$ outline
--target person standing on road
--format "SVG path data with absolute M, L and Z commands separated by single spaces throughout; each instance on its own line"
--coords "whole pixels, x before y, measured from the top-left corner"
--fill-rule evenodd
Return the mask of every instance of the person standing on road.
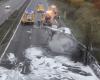
M 41 21 L 42 13 L 37 13 L 37 15 L 36 19 L 38 27 L 41 27 L 42 22 Z
M 22 74 L 27 74 L 31 72 L 30 69 L 30 64 L 31 60 L 27 59 L 25 59 L 24 62 L 22 69 L 22 73 L 21 71 Z

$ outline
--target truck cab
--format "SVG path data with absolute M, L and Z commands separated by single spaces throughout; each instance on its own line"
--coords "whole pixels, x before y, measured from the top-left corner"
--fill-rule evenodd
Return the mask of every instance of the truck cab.
M 45 10 L 44 5 L 41 3 L 39 3 L 36 7 L 37 12 L 44 12 Z
M 58 18 L 58 10 L 56 6 L 55 5 L 51 5 L 49 8 L 49 10 L 52 10 L 53 14 L 54 19 L 55 18 Z
M 27 23 L 33 24 L 34 22 L 34 18 L 35 20 L 34 16 L 35 18 L 34 11 L 32 10 L 26 10 L 23 15 L 21 19 L 21 23 L 24 24 L 29 24 Z
M 52 26 L 52 22 L 53 20 L 52 15 L 52 11 L 46 11 L 46 13 L 44 13 L 44 16 L 42 20 L 43 20 L 43 25 L 46 26 Z

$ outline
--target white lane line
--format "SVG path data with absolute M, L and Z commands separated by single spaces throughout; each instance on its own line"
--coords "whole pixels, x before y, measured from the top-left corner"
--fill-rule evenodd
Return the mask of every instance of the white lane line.
M 17 31 L 19 27 L 21 21 L 20 20 L 19 24 L 18 24 L 16 29 L 14 33 L 6 47 L 3 53 L 0 58 L 0 63 L 2 59 L 6 52 L 8 48 L 11 43 L 11 42 L 13 39 L 15 35 L 15 34 Z
M 5 35 L 0 43 L 0 46 L 8 34 L 11 29 L 12 28 L 10 28 Z
M 11 42 L 13 39 L 18 29 L 21 22 L 21 20 L 20 18 L 19 24 L 18 24 L 16 29 L 13 35 L 7 45 L 3 53 L 0 58 L 0 64 L 1 62 L 1 61 L 7 50 L 11 43 Z M 32 2 L 32 0 L 31 1 L 31 2 L 30 2 L 25 10 L 30 6 Z

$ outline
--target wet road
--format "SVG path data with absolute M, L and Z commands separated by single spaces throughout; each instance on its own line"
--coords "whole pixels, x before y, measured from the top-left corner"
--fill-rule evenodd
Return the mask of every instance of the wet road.
M 10 53 L 14 54 L 16 58 L 17 58 L 19 62 L 24 62 L 24 65 L 26 66 L 19 66 L 22 67 L 22 72 L 26 73 L 30 72 L 30 61 L 24 58 L 26 57 L 31 60 L 31 72 L 32 74 L 24 76 L 27 79 L 16 79 L 17 80 L 32 80 L 36 78 L 33 76 L 37 76 L 36 80 L 44 80 L 41 77 L 45 77 L 45 80 L 84 80 L 88 80 L 90 79 L 88 78 L 92 76 L 92 73 L 90 68 L 86 67 L 79 63 L 75 63 L 72 61 L 71 61 L 64 56 L 57 55 L 53 56 L 52 55 L 48 56 L 49 52 L 50 54 L 49 50 L 47 50 L 43 48 L 44 46 L 45 48 L 48 44 L 48 42 L 50 35 L 47 29 L 41 28 L 37 25 L 36 24 L 32 25 L 26 25 L 24 26 L 19 23 L 19 24 L 16 29 L 15 32 L 10 41 L 5 49 L 5 50 L 1 57 L 2 60 L 6 60 L 7 59 L 7 55 Z M 47 10 L 48 5 L 46 1 L 47 0 L 32 0 L 32 1 L 27 8 L 29 9 L 33 9 L 35 12 L 35 8 L 36 4 L 40 3 L 41 2 L 45 7 Z M 57 38 L 56 41 L 62 41 L 59 39 L 63 38 L 63 35 L 61 33 L 60 37 L 58 34 L 58 38 L 56 35 Z M 7 79 L 10 80 L 15 80 L 15 72 L 17 73 L 17 71 L 16 70 L 12 71 L 14 72 L 12 79 Z M 36 13 L 36 20 L 37 22 L 38 14 L 38 13 Z M 40 49 L 34 48 L 35 47 L 42 47 Z M 46 53 L 48 53 L 47 54 L 43 54 L 41 58 L 41 55 L 42 53 Z M 63 47 L 67 47 L 71 45 L 68 43 L 70 45 L 66 46 L 66 45 Z M 84 79 L 79 78 L 81 75 L 83 78 Z M 65 42 L 66 40 L 70 41 L 67 39 L 65 37 Z M 90 69 L 89 73 L 87 70 L 87 69 Z M 45 51 L 43 52 L 42 48 L 44 49 Z M 11 76 L 11 74 L 7 74 L 7 75 Z M 26 50 L 26 52 L 28 53 L 24 54 Z M 16 76 L 21 77 L 18 75 L 16 75 Z M 95 80 L 99 80 L 97 79 L 92 79 Z M 6 76 L 6 72 L 4 73 Z M 37 78 L 41 78 L 41 79 L 37 79 Z M 18 74 L 23 75 L 19 73 L 18 73 Z M 46 55 L 47 55 L 47 56 L 43 56 Z M 88 77 L 85 76 L 89 76 L 89 77 Z M 59 46 L 58 44 L 57 46 Z M 84 69 L 85 67 L 86 69 Z M 12 68 L 11 70 L 13 70 Z M 38 77 L 39 75 L 40 77 Z
M 47 31 L 44 29 L 40 29 L 39 26 L 35 25 L 36 24 L 32 25 L 26 25 L 24 26 L 20 24 L 22 23 L 20 23 L 17 28 L 17 31 L 16 32 L 8 44 L 6 48 L 6 49 L 1 57 L 4 59 L 6 55 L 6 54 L 10 53 L 14 53 L 20 62 L 21 61 L 25 58 L 22 58 L 25 56 L 23 54 L 25 49 L 29 48 L 31 46 L 35 46 L 33 45 L 38 46 L 46 45 L 48 41 L 48 37 L 49 37 L 48 31 Z M 35 12 L 35 6 L 39 3 L 41 2 L 45 7 L 45 11 L 46 10 L 48 6 L 47 2 L 44 1 L 46 0 L 35 0 L 37 1 L 32 0 L 32 1 L 27 8 L 28 9 L 33 9 Z M 38 18 L 38 12 L 37 14 L 36 12 L 37 16 L 36 18 Z
M 14 11 L 19 9 L 23 4 L 26 0 L 10 0 L 6 2 L 1 5 L 0 6 L 0 24 L 2 24 Z M 8 6 L 9 4 L 10 8 L 11 9 L 5 9 L 5 6 Z

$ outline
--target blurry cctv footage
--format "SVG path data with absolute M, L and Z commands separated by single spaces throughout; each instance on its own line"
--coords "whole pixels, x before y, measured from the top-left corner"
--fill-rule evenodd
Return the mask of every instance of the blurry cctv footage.
M 0 80 L 100 80 L 100 0 L 0 0 Z

